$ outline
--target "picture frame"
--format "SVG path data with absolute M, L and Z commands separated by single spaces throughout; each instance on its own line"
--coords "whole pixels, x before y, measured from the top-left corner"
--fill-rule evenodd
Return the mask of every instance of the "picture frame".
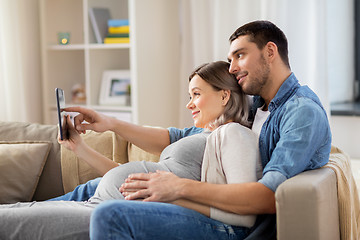
M 130 70 L 107 70 L 103 72 L 103 73 L 100 91 L 99 100 L 99 105 L 121 105 L 125 106 L 130 93 L 129 91 L 131 82 L 130 75 Z

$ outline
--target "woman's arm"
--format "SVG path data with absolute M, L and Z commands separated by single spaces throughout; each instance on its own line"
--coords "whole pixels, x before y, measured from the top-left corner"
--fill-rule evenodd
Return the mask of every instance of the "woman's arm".
M 110 170 L 115 167 L 119 166 L 119 164 L 106 157 L 85 144 L 86 145 L 82 147 L 77 151 L 76 156 L 77 154 L 78 158 L 87 163 L 93 168 L 102 176 Z
M 68 116 L 64 119 L 67 123 L 69 134 L 69 138 L 62 141 L 58 135 L 58 142 L 68 149 L 74 152 L 77 156 L 79 158 L 87 163 L 96 170 L 100 175 L 104 175 L 108 171 L 113 168 L 118 166 L 117 162 L 112 161 L 88 146 L 84 141 L 79 134 L 75 129 L 70 119 L 70 116 Z
M 113 118 L 96 112 L 90 109 L 85 108 L 81 107 L 69 107 L 63 110 L 70 112 L 77 112 L 79 113 L 74 119 L 76 130 L 80 133 L 85 133 L 86 130 L 92 130 L 98 132 L 102 132 L 110 130 L 114 132 L 126 140 L 134 144 L 144 150 L 151 153 L 159 155 L 165 147 L 169 145 L 170 143 L 169 133 L 167 129 L 141 126 L 130 123 Z
M 160 155 L 161 153 L 170 143 L 169 131 L 164 128 L 151 127 L 141 126 L 126 122 L 115 119 L 110 119 L 113 121 L 111 130 L 118 134 L 126 140 L 132 143 L 145 151 L 149 152 L 153 154 Z

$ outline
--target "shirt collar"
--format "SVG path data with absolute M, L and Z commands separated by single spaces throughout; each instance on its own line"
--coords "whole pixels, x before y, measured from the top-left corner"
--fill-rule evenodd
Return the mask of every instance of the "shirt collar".
M 270 112 L 275 109 L 288 99 L 292 94 L 294 90 L 301 86 L 300 85 L 297 79 L 294 74 L 295 73 L 291 73 L 289 77 L 285 80 L 279 89 L 275 96 L 271 101 L 269 105 L 268 109 Z M 254 117 L 258 108 L 264 105 L 265 101 L 259 96 L 254 96 L 253 99 L 253 103 L 251 107 L 250 114 L 252 121 Z
M 295 73 L 291 73 L 289 77 L 285 80 L 279 89 L 275 96 L 271 101 L 268 108 L 270 112 L 277 108 L 278 107 L 283 103 L 292 95 L 294 90 L 300 87 L 300 85 L 297 79 L 294 74 Z

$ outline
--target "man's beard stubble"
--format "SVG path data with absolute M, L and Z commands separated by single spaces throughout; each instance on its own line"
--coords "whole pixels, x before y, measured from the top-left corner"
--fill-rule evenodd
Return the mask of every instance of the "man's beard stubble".
M 265 59 L 263 55 L 261 55 L 260 60 L 260 65 L 257 70 L 253 71 L 253 74 L 255 71 L 256 76 L 253 77 L 248 79 L 247 83 L 241 85 L 242 89 L 246 94 L 251 95 L 256 95 L 261 96 L 262 92 L 264 91 L 264 87 L 265 87 L 269 80 L 270 68 Z

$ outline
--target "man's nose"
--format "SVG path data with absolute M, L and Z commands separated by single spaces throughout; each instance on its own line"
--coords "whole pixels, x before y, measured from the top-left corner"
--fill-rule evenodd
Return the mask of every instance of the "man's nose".
M 232 62 L 231 61 L 229 69 L 229 73 L 234 74 L 239 71 L 239 68 L 236 63 Z

